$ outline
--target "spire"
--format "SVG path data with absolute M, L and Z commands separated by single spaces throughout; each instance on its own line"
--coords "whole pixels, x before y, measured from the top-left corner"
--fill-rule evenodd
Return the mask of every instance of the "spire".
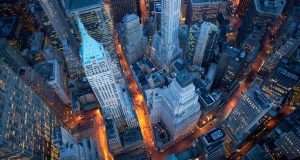
M 108 52 L 104 49 L 102 44 L 98 42 L 89 35 L 83 24 L 78 16 L 77 15 L 78 26 L 81 36 L 82 41 L 81 44 L 81 51 L 80 49 L 82 61 L 83 65 L 86 65 L 91 64 L 92 61 L 101 61 L 105 59 L 106 57 L 106 52 Z
M 81 38 L 82 37 L 88 36 L 87 30 L 85 28 L 83 24 L 78 16 L 75 17 L 77 17 L 78 25 L 79 30 L 81 34 Z

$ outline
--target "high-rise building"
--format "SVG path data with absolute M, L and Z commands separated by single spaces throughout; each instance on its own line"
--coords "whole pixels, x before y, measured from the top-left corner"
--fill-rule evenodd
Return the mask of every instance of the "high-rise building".
M 187 7 L 187 16 L 186 21 L 188 25 L 192 25 L 196 23 L 200 20 L 201 20 L 213 23 L 213 24 L 217 24 L 217 16 L 220 12 L 221 13 L 224 15 L 226 15 L 227 9 L 227 0 L 189 0 Z
M 239 31 L 237 37 L 237 41 L 239 45 L 243 43 L 245 39 L 248 35 L 249 34 L 254 31 L 258 31 L 257 33 L 260 35 L 264 35 L 261 37 L 264 37 L 268 31 L 269 31 L 281 14 L 285 6 L 286 2 L 286 0 L 274 0 L 276 1 L 270 0 L 251 0 L 249 7 L 242 24 L 239 29 Z
M 259 120 L 268 112 L 271 107 L 270 102 L 262 95 L 260 90 L 253 86 L 243 96 L 238 102 L 236 106 L 223 123 L 222 128 L 226 134 L 225 141 L 225 150 L 226 156 L 228 156 L 235 152 L 235 151 L 243 141 L 246 137 L 248 135 L 259 125 Z
M 75 57 L 71 48 L 70 43 L 67 38 L 62 40 L 63 53 L 65 61 L 66 66 L 68 70 L 69 77 L 72 79 L 74 79 L 80 76 L 83 76 L 84 74 L 83 67 L 78 57 L 76 55 Z
M 52 91 L 57 94 L 57 95 L 66 105 L 70 105 L 71 103 L 70 97 L 68 96 L 67 91 L 65 77 L 62 69 L 58 62 L 55 60 L 51 60 L 45 63 L 39 63 L 34 66 L 34 70 L 42 76 L 45 80 L 49 86 Z
M 64 149 L 69 145 L 75 143 L 76 141 L 72 135 L 64 128 L 60 126 L 55 126 L 53 130 L 51 136 L 53 144 L 58 147 L 60 151 Z
M 245 52 L 241 52 L 241 53 L 229 61 L 229 63 L 225 70 L 225 72 L 223 75 L 219 85 L 221 89 L 222 89 L 226 92 L 230 92 L 230 91 L 234 90 L 235 86 L 237 85 L 238 81 L 237 79 L 243 66 L 246 55 L 246 53 Z M 220 63 L 222 63 L 221 60 Z
M 183 70 L 176 75 L 176 80 L 172 81 L 170 85 L 162 90 L 159 94 L 161 98 L 159 102 L 156 102 L 152 105 L 157 105 L 160 111 L 159 116 L 162 121 L 166 126 L 167 129 L 170 133 L 174 140 L 175 139 L 189 132 L 196 124 L 201 114 L 200 108 L 200 104 L 198 102 L 198 96 L 195 92 L 195 87 L 192 82 L 192 79 L 187 70 Z
M 81 53 L 82 61 L 84 68 L 88 81 L 92 88 L 100 104 L 102 110 L 104 114 L 105 118 L 114 119 L 118 127 L 127 127 L 125 126 L 133 127 L 137 126 L 131 126 L 136 120 L 133 114 L 128 114 L 128 112 L 132 112 L 131 106 L 126 106 L 124 100 L 123 96 L 120 89 L 120 85 L 116 83 L 116 81 L 112 71 L 112 67 L 110 63 L 111 62 L 107 52 L 102 45 L 95 40 L 89 35 L 82 22 L 78 18 L 78 26 L 80 30 L 82 42 L 81 45 Z
M 200 21 L 196 23 L 190 27 L 188 36 L 188 40 L 187 47 L 184 59 L 188 62 L 191 63 L 193 62 L 193 58 L 195 54 L 196 45 L 198 41 L 199 33 L 201 29 L 201 26 L 203 22 L 201 21 Z
M 83 147 L 80 145 L 76 143 L 73 144 L 67 145 L 65 149 L 60 151 L 60 160 L 87 160 L 83 157 L 85 156 Z
M 50 70 L 50 74 L 47 82 L 49 85 L 60 98 L 65 104 L 69 105 L 71 104 L 71 100 L 67 93 L 67 89 L 66 87 L 65 80 L 64 76 L 63 71 L 61 68 L 61 67 L 56 60 L 50 60 L 52 61 L 48 61 L 48 65 L 49 64 L 51 68 L 49 68 Z
M 80 31 L 78 27 L 77 17 L 79 17 L 86 28 L 90 36 L 94 38 L 97 42 L 101 43 L 108 52 L 107 56 L 111 58 L 111 65 L 113 69 L 114 74 L 116 75 L 120 74 L 118 57 L 117 56 L 115 46 L 113 39 L 113 26 L 111 18 L 109 12 L 109 8 L 103 0 L 88 0 L 90 1 L 82 0 L 69 0 L 66 6 L 67 6 L 66 12 L 70 20 L 73 27 L 73 32 L 78 40 L 81 41 Z
M 125 42 L 125 56 L 128 63 L 131 64 L 135 63 L 139 59 L 145 54 L 145 52 L 147 40 L 143 33 L 142 27 L 139 21 L 139 17 L 138 16 L 134 14 L 129 14 L 131 15 L 126 15 L 123 19 Z
M 104 46 L 110 53 L 115 51 L 114 45 L 112 37 L 112 29 L 113 27 L 112 22 L 109 16 L 109 13 L 103 1 L 104 0 L 94 0 L 90 1 L 80 0 L 69 0 L 67 7 L 67 12 L 68 16 L 70 19 L 73 27 L 73 31 L 76 36 L 77 40 L 81 40 L 80 31 L 78 27 L 77 21 L 77 17 L 79 17 L 86 28 L 89 34 L 92 37 L 97 41 L 103 44 Z
M 33 14 L 36 19 L 38 23 L 42 25 L 41 28 L 45 30 L 46 30 L 46 34 L 49 39 L 50 43 L 53 47 L 59 51 L 62 51 L 63 48 L 62 47 L 61 40 L 57 33 L 54 29 L 48 17 L 43 9 L 41 5 L 38 1 L 31 1 L 33 2 L 29 2 L 29 4 L 28 4 L 30 8 L 31 13 Z
M 260 72 L 264 75 L 268 75 L 272 73 L 279 63 L 282 58 L 288 56 L 286 57 L 290 57 L 296 50 L 300 45 L 300 38 L 296 38 L 290 37 L 282 46 L 281 45 L 279 49 L 274 51 L 271 55 L 271 56 L 267 58 L 265 62 L 261 68 Z
M 276 140 L 275 144 L 280 153 L 286 156 L 288 160 L 296 159 L 300 157 L 300 139 L 299 135 L 296 134 L 292 131 L 289 132 L 282 135 L 281 136 L 278 140 Z
M 92 140 L 93 139 L 86 137 L 88 138 L 85 138 L 79 141 L 78 144 L 82 146 L 84 151 L 84 156 L 85 154 L 84 158 L 87 160 L 102 160 L 101 154 L 100 156 L 98 150 L 98 145 L 96 141 Z
M 181 0 L 162 0 L 162 4 L 161 25 L 160 32 L 157 32 L 154 36 L 153 40 L 154 40 L 152 49 L 155 57 L 162 66 L 166 66 L 171 64 L 182 55 L 182 51 L 179 47 L 179 39 L 178 34 L 179 28 L 180 14 L 180 10 Z
M 54 91 L 48 89 L 50 88 L 50 87 L 41 75 L 37 73 L 34 69 L 29 66 L 20 55 L 21 54 L 17 51 L 11 46 L 8 43 L 5 39 L 0 39 L 0 59 L 4 62 L 9 65 L 12 70 L 16 73 L 18 73 L 22 80 L 41 98 L 47 106 L 51 108 L 59 121 L 63 121 L 67 116 L 68 109 L 69 109 L 67 105 L 63 103 L 63 102 Z
M 109 147 L 109 149 L 111 152 L 111 153 L 115 155 L 121 153 L 122 151 L 122 146 L 119 134 L 119 130 L 118 130 L 116 125 L 114 123 L 112 119 L 106 119 L 105 122 L 105 126 L 107 134 L 108 143 Z
M 102 159 L 98 152 L 98 147 L 97 142 L 88 137 L 82 139 L 78 141 L 64 128 L 60 126 L 56 126 L 58 127 L 55 127 L 52 133 L 52 140 L 55 146 L 59 148 L 60 155 L 60 159 L 67 160 L 98 160 Z
M 265 81 L 262 87 L 262 90 L 271 98 L 274 103 L 281 104 L 291 90 L 293 86 L 295 86 L 298 82 L 299 84 L 300 76 L 300 64 L 296 63 L 297 62 L 288 61 L 287 59 L 283 59 L 278 65 L 270 77 Z
M 126 14 L 137 14 L 137 7 L 140 7 L 138 6 L 137 5 L 137 0 L 121 0 L 123 1 L 117 0 L 111 0 L 110 3 L 112 17 L 115 25 L 121 21 Z
M 243 67 L 242 66 L 242 70 L 239 76 L 240 79 L 242 80 L 246 78 L 252 70 L 252 66 L 257 57 L 258 53 L 259 54 L 261 46 L 261 39 L 259 35 L 259 38 L 256 34 L 252 34 L 247 37 L 242 45 L 242 50 L 246 52 L 246 55 Z
M 82 75 L 83 69 L 81 65 L 80 64 L 78 43 L 75 38 L 71 32 L 71 29 L 69 24 L 67 21 L 66 15 L 63 10 L 61 4 L 60 6 L 57 0 L 39 0 L 39 1 L 41 5 L 52 25 L 52 26 L 56 32 L 61 41 L 67 41 L 64 44 L 63 49 L 67 50 L 64 52 L 66 56 L 65 60 L 67 64 L 68 69 L 70 73 L 71 78 L 75 78 Z M 76 70 L 74 73 L 74 69 Z
M 201 27 L 198 33 L 200 35 L 198 35 L 194 51 L 193 62 L 193 64 L 208 67 L 212 58 L 214 49 L 216 48 L 215 44 L 216 44 L 218 36 L 218 27 L 215 25 L 211 23 L 207 22 L 203 22 L 201 25 Z
M 1 61 L 0 64 L 0 103 L 1 107 L 0 112 L 1 117 L 0 122 L 0 159 L 35 159 L 39 160 L 46 159 L 51 159 L 51 136 L 52 124 L 55 117 L 51 111 L 43 102 L 40 97 L 33 92 L 30 87 L 25 84 L 14 71 L 10 69 L 9 66 Z
M 215 88 L 218 87 L 219 83 L 221 80 L 225 72 L 227 67 L 229 64 L 230 60 L 235 59 L 233 58 L 238 57 L 241 52 L 242 51 L 238 49 L 231 46 L 226 46 L 224 50 L 221 54 L 217 68 L 217 71 L 216 76 L 214 82 L 214 86 Z
M 221 130 L 222 129 L 216 128 L 204 135 L 203 135 L 195 140 L 196 144 L 197 145 L 198 145 L 203 149 L 201 154 L 199 157 L 200 159 L 207 160 L 221 160 L 225 159 L 224 146 L 224 141 L 225 133 Z

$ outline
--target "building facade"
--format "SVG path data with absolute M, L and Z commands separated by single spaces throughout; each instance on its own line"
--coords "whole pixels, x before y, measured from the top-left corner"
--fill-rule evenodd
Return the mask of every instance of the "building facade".
M 157 106 L 153 106 L 159 108 L 160 112 L 159 115 L 159 119 L 165 124 L 167 129 L 170 133 L 174 140 L 183 135 L 189 133 L 191 129 L 195 126 L 200 117 L 201 113 L 200 109 L 200 105 L 198 102 L 198 96 L 195 92 L 195 87 L 192 83 L 192 80 L 188 72 L 185 70 L 178 73 L 175 80 L 172 81 L 169 87 L 162 89 L 160 97 L 162 99 L 158 102 L 156 102 L 152 105 L 159 105 Z
M 238 45 L 242 44 L 246 38 L 251 33 L 255 31 L 260 35 L 262 35 L 262 37 L 265 37 L 268 31 L 271 31 L 271 28 L 275 23 L 278 19 L 282 12 L 285 6 L 286 2 L 285 0 L 275 0 L 277 1 L 265 0 L 262 1 L 258 0 L 251 0 L 250 3 L 249 7 L 246 14 L 243 22 L 239 29 L 238 36 L 237 34 L 237 39 Z
M 61 41 L 67 41 L 63 43 L 67 43 L 68 43 L 68 47 L 64 44 L 65 45 L 63 49 L 67 49 L 64 52 L 66 56 L 65 59 L 69 73 L 71 78 L 75 78 L 82 75 L 83 71 L 83 69 L 81 65 L 80 64 L 78 43 L 75 38 L 71 32 L 71 29 L 69 23 L 67 22 L 67 18 L 62 7 L 58 2 L 57 0 L 41 0 L 39 1 L 43 9 L 52 25 L 53 28 L 57 34 L 57 35 Z
M 215 25 L 211 23 L 207 22 L 203 22 L 199 31 L 195 47 L 195 52 L 193 58 L 193 64 L 199 65 L 202 66 L 208 66 L 210 62 L 210 59 L 212 59 L 213 50 L 216 46 L 215 45 L 217 41 L 218 33 L 218 27 Z
M 253 86 L 243 96 L 238 102 L 236 106 L 223 123 L 222 128 L 226 134 L 225 139 L 225 152 L 226 156 L 229 156 L 236 151 L 246 137 L 248 135 L 257 127 L 261 118 L 268 112 L 271 107 L 270 102 L 262 95 L 260 90 Z
M 107 52 L 104 48 L 101 43 L 99 43 L 90 36 L 87 31 L 84 27 L 83 23 L 78 19 L 78 26 L 80 30 L 82 42 L 81 47 L 81 53 L 82 61 L 87 78 L 100 104 L 102 110 L 104 114 L 105 118 L 114 119 L 118 127 L 123 127 L 127 126 L 132 127 L 134 126 L 130 126 L 136 120 L 134 116 L 125 117 L 125 115 L 134 115 L 125 113 L 133 111 L 128 107 L 132 106 L 126 106 L 123 99 L 121 94 L 120 85 L 116 83 L 116 81 L 112 71 L 110 62 L 111 62 L 109 57 L 107 57 Z
M 126 59 L 129 64 L 132 64 L 138 61 L 138 59 L 142 58 L 144 56 L 146 48 L 147 39 L 143 34 L 143 30 L 139 20 L 139 18 L 138 16 L 134 14 L 129 14 L 131 15 L 127 15 L 123 18 L 123 22 L 125 34 L 125 55 Z
M 50 70 L 51 71 L 49 76 L 47 82 L 49 85 L 53 90 L 60 98 L 65 104 L 69 105 L 71 104 L 71 100 L 67 93 L 66 86 L 65 82 L 64 77 L 63 71 L 60 66 L 56 60 L 50 60 L 52 61 L 48 61 L 48 63 L 50 66 L 51 67 Z
M 154 36 L 154 40 L 152 48 L 152 52 L 153 52 L 155 57 L 159 63 L 163 66 L 167 66 L 171 64 L 177 59 L 182 56 L 182 51 L 180 47 L 179 49 L 179 39 L 178 35 L 180 18 L 180 10 L 181 0 L 162 0 L 162 4 L 161 25 L 160 32 L 157 32 Z
M 107 56 L 111 58 L 111 64 L 113 67 L 113 71 L 115 75 L 120 74 L 118 58 L 116 52 L 115 45 L 113 39 L 113 23 L 110 16 L 110 12 L 109 8 L 103 0 L 84 1 L 82 0 L 73 0 L 68 2 L 66 10 L 68 16 L 71 22 L 74 34 L 77 40 L 81 41 L 80 31 L 78 27 L 77 17 L 79 17 L 86 28 L 89 35 L 94 38 L 97 42 L 101 43 L 108 52 Z
M 1 117 L 0 122 L 1 127 L 0 132 L 0 159 L 33 159 L 42 160 L 51 158 L 51 132 L 54 115 L 51 111 L 35 93 L 19 78 L 19 76 L 12 71 L 7 64 L 0 62 L 0 105 L 2 106 L 0 112 Z

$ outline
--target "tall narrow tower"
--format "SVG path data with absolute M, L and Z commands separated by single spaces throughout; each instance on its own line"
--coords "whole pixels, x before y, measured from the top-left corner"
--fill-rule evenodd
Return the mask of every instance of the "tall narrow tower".
M 110 119 L 114 119 L 114 120 L 119 128 L 124 127 L 133 127 L 132 124 L 136 124 L 136 120 L 134 116 L 130 113 L 128 114 L 130 111 L 125 104 L 123 96 L 121 90 L 119 86 L 116 82 L 112 70 L 110 57 L 109 59 L 108 55 L 107 50 L 104 49 L 103 45 L 95 40 L 89 35 L 84 27 L 83 23 L 78 19 L 78 27 L 81 34 L 82 43 L 81 44 L 81 57 L 83 65 L 88 81 L 92 88 L 101 106 L 101 110 L 103 111 L 104 117 Z
M 160 41 L 159 46 L 158 48 L 155 48 L 155 55 L 159 62 L 163 65 L 169 65 L 173 62 L 178 58 L 180 57 L 182 51 L 179 47 L 179 41 L 178 34 L 180 18 L 180 12 L 181 0 L 162 0 L 161 32 L 159 38 L 157 37 Z

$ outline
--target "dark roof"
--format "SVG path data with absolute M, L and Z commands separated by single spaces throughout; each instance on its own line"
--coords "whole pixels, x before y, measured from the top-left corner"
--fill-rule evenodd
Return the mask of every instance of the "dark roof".
M 96 5 L 100 5 L 103 4 L 103 0 L 69 0 L 69 2 L 67 6 L 69 11 L 70 11 L 83 8 L 92 6 Z
M 180 87 L 184 87 L 183 88 L 188 86 L 188 85 L 192 83 L 192 78 L 187 70 L 183 69 L 185 70 L 180 71 L 177 75 L 176 77 L 176 81 L 182 86 Z
M 220 129 L 215 129 L 205 135 L 204 136 L 208 143 L 213 143 L 225 137 L 225 136 L 224 132 Z

